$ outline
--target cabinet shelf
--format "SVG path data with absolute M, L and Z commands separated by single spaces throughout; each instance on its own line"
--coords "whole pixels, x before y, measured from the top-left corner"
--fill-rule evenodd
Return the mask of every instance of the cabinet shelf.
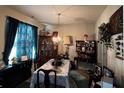
M 96 41 L 92 41 L 94 40 L 90 41 L 86 41 L 88 42 L 82 41 L 76 41 L 76 51 L 78 55 L 79 58 L 83 60 L 81 61 L 87 61 L 92 63 L 96 63 Z
M 54 44 L 52 40 L 52 36 L 39 36 L 38 47 L 38 59 L 37 66 L 39 67 L 52 58 L 56 57 L 54 56 L 57 55 L 58 47 L 55 49 L 54 48 Z

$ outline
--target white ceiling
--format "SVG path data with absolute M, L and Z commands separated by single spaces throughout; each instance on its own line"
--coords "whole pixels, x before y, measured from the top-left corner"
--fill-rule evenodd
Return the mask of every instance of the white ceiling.
M 56 24 L 58 24 L 58 15 L 56 14 L 61 13 L 60 20 L 60 24 L 64 24 L 79 23 L 85 22 L 90 23 L 95 23 L 98 18 L 104 10 L 107 7 L 104 5 L 12 5 L 14 6 L 10 6 L 10 7 L 15 9 L 26 14 L 27 15 L 31 17 L 33 16 L 34 18 L 43 23 Z

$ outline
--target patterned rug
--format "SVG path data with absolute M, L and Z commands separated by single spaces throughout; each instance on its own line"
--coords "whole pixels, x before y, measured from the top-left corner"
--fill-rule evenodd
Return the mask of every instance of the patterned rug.
M 81 73 L 77 70 L 71 70 L 69 73 L 69 77 L 71 77 L 75 82 L 78 88 L 88 88 L 89 86 L 89 80 L 86 75 L 85 75 Z

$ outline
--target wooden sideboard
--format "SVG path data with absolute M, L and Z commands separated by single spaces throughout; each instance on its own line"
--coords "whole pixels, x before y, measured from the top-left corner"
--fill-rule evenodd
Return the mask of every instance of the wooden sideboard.
M 0 71 L 0 87 L 7 88 L 15 87 L 19 84 L 23 82 L 31 76 L 31 70 L 32 62 L 30 61 L 27 61 L 23 62 L 18 62 L 18 64 L 15 64 L 11 66 L 7 66 L 7 67 L 1 70 Z

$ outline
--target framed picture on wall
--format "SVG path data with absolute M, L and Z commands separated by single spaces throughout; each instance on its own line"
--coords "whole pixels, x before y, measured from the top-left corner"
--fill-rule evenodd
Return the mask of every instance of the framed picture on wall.
M 121 6 L 111 17 L 109 22 L 110 24 L 110 30 L 113 35 L 119 33 L 123 32 L 123 6 Z
M 123 34 L 121 33 L 119 34 L 117 34 L 115 39 L 115 43 L 114 47 L 115 47 L 116 58 L 121 59 L 119 60 L 124 60 L 124 51 L 123 38 Z

